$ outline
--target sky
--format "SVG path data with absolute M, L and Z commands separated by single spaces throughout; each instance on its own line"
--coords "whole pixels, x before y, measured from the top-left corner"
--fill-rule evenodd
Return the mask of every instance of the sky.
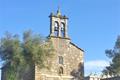
M 95 73 L 99 74 L 100 72 L 104 67 L 109 65 L 109 59 L 106 57 L 105 52 L 106 49 L 112 49 L 117 38 L 117 37 L 120 33 L 120 0 L 0 0 L 0 38 L 3 37 L 5 32 L 7 31 L 14 34 L 16 33 L 22 35 L 22 32 L 29 29 L 33 30 L 33 32 L 43 34 L 41 35 L 48 36 L 49 34 L 50 24 L 48 15 L 49 16 L 51 12 L 56 13 L 59 5 L 62 14 L 67 16 L 68 18 L 69 16 L 68 27 L 68 33 L 71 39 L 71 41 L 81 48 L 85 51 L 84 55 L 85 67 L 85 75 L 87 75 L 91 73 Z

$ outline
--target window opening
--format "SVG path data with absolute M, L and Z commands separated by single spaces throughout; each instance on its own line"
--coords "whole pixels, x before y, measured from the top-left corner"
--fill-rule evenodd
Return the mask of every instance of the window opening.
M 65 37 L 65 24 L 63 23 L 61 23 L 61 37 Z

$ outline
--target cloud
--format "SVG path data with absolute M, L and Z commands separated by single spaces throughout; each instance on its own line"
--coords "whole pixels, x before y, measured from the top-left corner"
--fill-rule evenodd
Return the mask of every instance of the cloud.
M 87 75 L 91 73 L 97 73 L 97 74 L 101 73 L 102 70 L 107 66 L 109 66 L 109 61 L 103 60 L 92 60 L 94 61 L 89 61 L 85 62 L 84 66 L 85 68 L 85 75 Z

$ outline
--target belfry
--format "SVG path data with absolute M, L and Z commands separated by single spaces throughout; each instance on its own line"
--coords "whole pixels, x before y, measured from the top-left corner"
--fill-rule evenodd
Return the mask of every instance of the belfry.
M 52 12 L 50 16 L 49 15 L 50 19 L 50 36 L 53 37 L 51 36 L 57 37 L 68 38 L 67 30 L 68 24 L 67 25 L 68 18 L 64 15 L 63 17 L 60 11 L 60 9 L 58 9 L 57 13 L 55 16 Z

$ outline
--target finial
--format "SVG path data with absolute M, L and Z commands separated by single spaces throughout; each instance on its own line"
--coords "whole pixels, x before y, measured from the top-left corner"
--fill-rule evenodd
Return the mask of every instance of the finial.
M 51 12 L 51 16 L 55 15 L 53 14 L 55 13 Z
M 60 16 L 61 14 L 60 7 L 58 5 L 57 16 Z

